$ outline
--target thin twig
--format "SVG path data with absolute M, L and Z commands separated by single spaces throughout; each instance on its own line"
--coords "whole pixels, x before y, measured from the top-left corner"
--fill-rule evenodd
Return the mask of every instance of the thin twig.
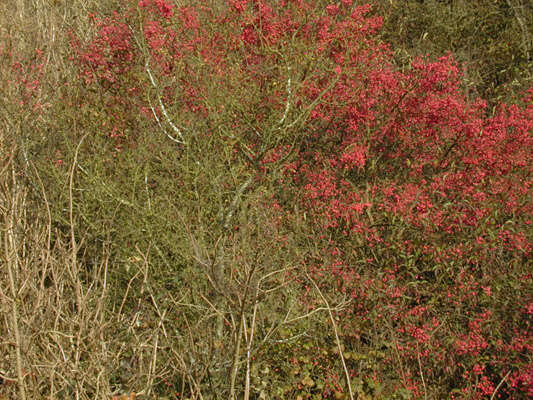
M 317 312 L 322 311 L 328 311 L 331 309 L 327 307 L 318 307 L 303 315 L 296 317 L 292 318 L 289 320 L 285 321 L 285 323 L 292 323 L 299 320 L 307 318 Z M 349 302 L 349 301 L 340 304 L 332 309 L 332 310 L 339 311 L 343 309 Z
M 242 196 L 250 184 L 252 183 L 254 176 L 250 176 L 240 187 L 234 197 L 230 205 L 224 218 L 223 225 L 224 229 L 228 229 L 230 223 L 234 213 L 238 206 L 240 200 Z
M 250 381 L 251 359 L 251 353 L 252 345 L 254 337 L 256 321 L 257 311 L 259 303 L 256 296 L 253 312 L 252 321 L 250 329 L 250 334 L 247 338 L 247 344 L 246 367 L 246 378 L 245 385 L 244 400 L 249 400 L 250 394 Z
M 423 373 L 422 366 L 420 358 L 420 353 L 418 350 L 418 342 L 416 347 L 417 349 L 417 357 L 420 375 L 424 391 L 424 399 L 427 400 L 427 390 Z
M 149 373 L 146 392 L 147 397 L 150 397 L 151 392 L 153 384 L 153 376 L 155 375 L 156 369 L 157 356 L 159 337 L 159 329 L 157 329 L 155 334 L 155 338 L 153 347 L 153 351 L 152 360 L 150 364 Z M 160 323 L 160 327 L 162 323 L 162 321 L 161 320 Z
M 11 209 L 6 221 L 8 226 L 4 242 L 10 288 L 12 297 L 11 302 L 11 309 L 13 324 L 13 328 L 15 339 L 15 351 L 18 387 L 21 400 L 26 400 L 26 391 L 22 363 L 21 346 L 22 346 L 19 328 L 19 314 L 17 302 L 18 294 L 15 284 L 15 278 L 13 268 L 13 262 L 17 267 L 17 248 L 15 236 L 15 209 L 18 205 L 19 201 L 19 191 L 13 190 Z M 13 186 L 15 189 L 16 183 L 14 169 L 12 168 Z
M 288 71 L 287 88 L 287 98 L 284 113 L 281 119 L 278 123 L 281 126 L 285 120 L 288 114 L 290 107 L 290 103 L 292 95 L 291 82 L 291 67 L 287 66 Z
M 185 140 L 183 135 L 181 131 L 171 120 L 164 105 L 160 96 L 158 92 L 157 93 L 158 101 L 162 112 L 167 122 L 178 136 L 179 136 L 180 140 L 175 139 L 171 136 L 165 131 L 166 135 L 172 140 L 176 142 L 181 144 L 185 144 Z M 151 83 L 154 88 L 158 91 L 159 89 L 157 85 L 149 67 L 148 62 L 146 62 L 145 67 Z M 161 125 L 153 107 L 151 107 L 157 122 Z
M 41 277 L 40 286 L 40 293 L 44 293 L 44 285 L 47 274 L 47 270 L 49 265 L 51 246 L 51 232 L 52 220 L 50 206 L 49 202 L 47 197 L 45 188 L 41 178 L 33 162 L 31 165 L 37 178 L 43 195 L 44 203 L 46 208 L 47 214 L 47 233 L 46 252 L 46 256 L 45 260 L 43 264 L 43 269 Z M 39 295 L 36 307 L 37 309 L 40 308 L 40 302 L 41 298 Z
M 329 303 L 316 283 L 306 272 L 306 275 L 318 292 L 320 296 L 326 305 L 332 324 L 335 335 L 337 347 L 338 349 L 340 358 L 342 363 L 349 392 L 350 400 L 354 400 L 353 392 L 351 386 L 351 382 L 350 377 L 345 361 L 336 323 L 332 312 Z
M 495 396 L 499 389 L 503 384 L 506 379 L 507 379 L 511 372 L 511 370 L 509 370 L 505 376 L 502 379 L 495 389 L 492 395 L 491 396 L 490 400 L 494 400 Z
M 71 168 L 69 179 L 69 218 L 71 242 L 71 277 L 75 282 L 77 309 L 78 313 L 81 313 L 82 304 L 81 285 L 78 274 L 72 270 L 73 267 L 77 271 L 77 252 L 78 250 L 75 235 L 73 204 L 73 194 L 74 172 L 76 168 L 79 152 L 83 142 L 90 132 L 88 132 L 83 135 L 76 148 Z
M 317 97 L 294 121 L 287 126 L 287 128 L 291 128 L 297 124 L 302 118 L 306 118 L 308 114 L 312 113 L 311 112 L 314 108 L 320 101 L 336 84 L 339 80 L 340 78 L 338 75 Z

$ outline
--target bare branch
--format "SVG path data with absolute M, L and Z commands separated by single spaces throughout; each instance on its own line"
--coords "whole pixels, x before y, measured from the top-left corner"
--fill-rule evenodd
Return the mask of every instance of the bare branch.
M 331 322 L 334 330 L 336 341 L 337 346 L 339 353 L 340 358 L 342 363 L 349 392 L 350 400 L 354 400 L 353 392 L 351 386 L 350 374 L 349 373 L 345 361 L 336 323 L 331 310 L 329 303 L 322 293 L 322 292 L 314 280 L 306 273 L 308 278 L 316 289 L 327 307 Z
M 159 87 L 158 87 L 147 62 L 145 63 L 145 69 L 149 77 L 150 81 L 152 85 L 156 90 L 158 101 L 162 112 L 167 122 L 178 136 L 179 136 L 180 140 L 174 138 L 166 132 L 166 131 L 162 126 L 158 117 L 155 112 L 154 107 L 151 106 L 152 111 L 159 125 L 163 130 L 167 137 L 168 137 L 172 140 L 177 143 L 184 144 L 186 143 L 183 135 L 181 130 L 172 122 L 169 116 L 162 100 L 159 93 Z

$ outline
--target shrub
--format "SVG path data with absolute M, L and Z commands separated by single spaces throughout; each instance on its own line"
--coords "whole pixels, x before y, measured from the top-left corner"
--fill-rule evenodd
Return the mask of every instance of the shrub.
M 89 35 L 70 31 L 70 85 L 45 113 L 48 128 L 58 125 L 63 137 L 44 139 L 57 157 L 36 152 L 27 163 L 24 177 L 38 188 L 48 208 L 49 244 L 45 251 L 69 262 L 70 277 L 52 277 L 53 288 L 68 287 L 76 298 L 68 305 L 86 318 L 75 327 L 78 339 L 98 334 L 107 350 L 92 358 L 75 346 L 63 359 L 89 371 L 80 384 L 35 378 L 33 393 L 87 398 L 127 389 L 147 396 L 297 398 L 482 398 L 500 396 L 526 399 L 531 393 L 531 228 L 532 126 L 531 89 L 512 105 L 502 103 L 491 113 L 486 102 L 463 91 L 462 68 L 450 54 L 436 59 L 419 56 L 402 69 L 395 63 L 392 48 L 378 38 L 383 19 L 371 13 L 371 5 L 356 6 L 353 2 L 237 0 L 220 3 L 203 1 L 177 6 L 166 0 L 123 1 L 115 10 L 91 13 Z M 40 276 L 26 264 L 27 280 L 33 282 Z M 18 375 L 19 389 L 30 384 Z M 25 254 L 23 245 L 9 254 Z M 33 366 L 40 374 L 48 367 Z

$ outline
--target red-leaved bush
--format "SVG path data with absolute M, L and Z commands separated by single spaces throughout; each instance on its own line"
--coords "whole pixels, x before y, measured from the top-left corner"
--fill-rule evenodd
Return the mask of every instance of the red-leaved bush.
M 533 113 L 531 88 L 525 95 L 521 105 L 501 105 L 492 113 L 483 100 L 469 101 L 460 88 L 461 72 L 450 54 L 433 61 L 419 57 L 405 72 L 395 67 L 389 47 L 375 38 L 382 21 L 368 5 L 356 6 L 353 1 L 259 0 L 199 1 L 181 8 L 166 0 L 125 1 L 121 11 L 109 17 L 94 17 L 95 34 L 89 42 L 73 39 L 81 80 L 106 94 L 118 127 L 128 125 L 120 115 L 140 114 L 156 133 L 161 125 L 186 147 L 215 136 L 235 153 L 235 160 L 242 154 L 257 186 L 265 179 L 276 179 L 279 190 L 267 203 L 280 214 L 279 224 L 301 227 L 304 242 L 311 243 L 315 254 L 304 257 L 301 268 L 309 271 L 326 294 L 352 299 L 350 305 L 337 313 L 346 347 L 359 354 L 371 352 L 379 362 L 365 364 L 355 357 L 346 360 L 350 376 L 379 392 L 379 386 L 420 399 L 430 395 L 442 398 L 527 398 L 533 396 L 531 257 L 532 253 Z M 342 387 L 333 376 L 338 360 L 322 358 L 329 384 L 320 389 L 322 398 L 332 398 Z M 302 293 L 302 301 L 314 306 L 312 298 Z

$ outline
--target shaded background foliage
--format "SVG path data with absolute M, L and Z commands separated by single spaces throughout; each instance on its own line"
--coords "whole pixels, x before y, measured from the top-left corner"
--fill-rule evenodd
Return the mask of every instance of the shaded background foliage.
M 450 51 L 463 68 L 465 89 L 474 97 L 479 96 L 485 98 L 492 104 L 502 100 L 510 101 L 523 87 L 531 86 L 533 65 L 533 43 L 532 39 L 533 25 L 533 6 L 530 2 L 522 0 L 507 0 L 503 1 L 483 0 L 468 1 L 464 0 L 450 1 L 429 0 L 425 1 L 412 0 L 402 1 L 375 1 L 376 10 L 384 17 L 384 28 L 381 35 L 386 42 L 392 45 L 398 65 L 407 66 L 415 55 L 428 54 L 439 57 Z

